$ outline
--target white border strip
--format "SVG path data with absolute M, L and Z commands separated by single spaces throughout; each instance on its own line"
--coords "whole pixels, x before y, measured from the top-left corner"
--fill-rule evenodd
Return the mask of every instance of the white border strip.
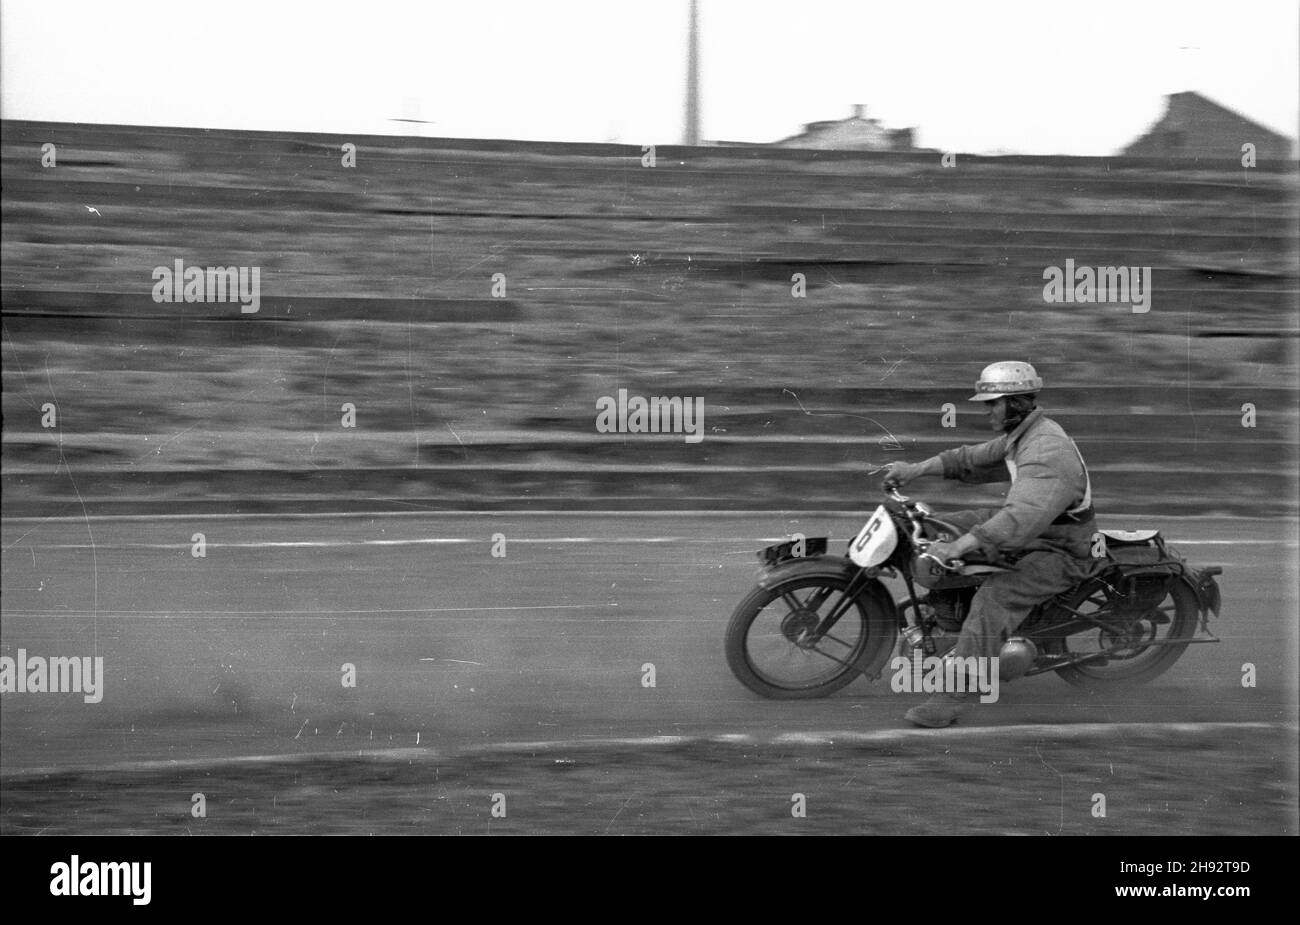
M 943 729 L 902 728 L 867 731 L 833 731 L 784 733 L 773 736 L 734 733 L 702 736 L 599 737 L 553 740 L 487 743 L 447 747 L 406 747 L 168 760 L 131 761 L 89 766 L 46 767 L 0 770 L 0 783 L 51 776 L 164 771 L 206 770 L 245 766 L 289 765 L 325 761 L 369 760 L 383 762 L 427 762 L 505 753 L 547 753 L 580 751 L 588 749 L 631 749 L 710 744 L 764 747 L 891 744 L 913 740 L 997 738 L 1010 739 L 1048 738 L 1056 741 L 1081 739 L 1103 735 L 1191 735 L 1225 731 L 1254 732 L 1288 731 L 1300 735 L 1300 723 L 1236 722 L 1103 723 L 954 726 Z

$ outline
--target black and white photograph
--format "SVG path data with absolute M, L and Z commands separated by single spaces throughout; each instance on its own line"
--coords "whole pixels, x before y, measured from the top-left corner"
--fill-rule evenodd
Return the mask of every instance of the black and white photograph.
M 146 907 L 176 880 L 99 837 L 125 836 L 157 856 L 199 841 L 272 859 L 282 849 L 233 847 L 228 836 L 905 836 L 923 884 L 957 876 L 932 836 L 1111 837 L 1126 853 L 1080 875 L 1115 907 L 1160 895 L 1229 904 L 1251 896 L 1251 863 L 1214 839 L 1297 835 L 1300 682 L 1300 4 L 1294 1 L 464 0 L 341 2 L 5 0 L 0 4 L 3 380 L 0 660 L 0 837 L 51 836 L 73 846 L 28 892 Z M 1187 836 L 1188 850 L 1142 849 L 1151 836 Z M 1015 855 L 1052 859 L 1060 840 Z

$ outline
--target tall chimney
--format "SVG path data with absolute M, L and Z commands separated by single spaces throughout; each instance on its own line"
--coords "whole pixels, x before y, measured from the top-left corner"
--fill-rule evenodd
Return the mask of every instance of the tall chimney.
M 690 146 L 699 145 L 699 80 L 698 15 L 697 0 L 690 0 L 688 52 L 688 68 L 686 92 L 685 135 L 684 144 Z

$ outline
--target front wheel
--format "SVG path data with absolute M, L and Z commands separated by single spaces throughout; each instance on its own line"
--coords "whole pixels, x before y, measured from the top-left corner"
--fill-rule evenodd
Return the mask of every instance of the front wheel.
M 882 648 L 890 645 L 897 633 L 888 597 L 876 583 L 853 588 L 854 595 L 848 596 L 852 580 L 849 576 L 802 576 L 757 588 L 740 602 L 728 625 L 725 640 L 726 658 L 733 673 L 747 688 L 769 699 L 823 698 L 849 684 L 869 667 Z M 834 626 L 826 627 L 827 618 L 838 613 Z

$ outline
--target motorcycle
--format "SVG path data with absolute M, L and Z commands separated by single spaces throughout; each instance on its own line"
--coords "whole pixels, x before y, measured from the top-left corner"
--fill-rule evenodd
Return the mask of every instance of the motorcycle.
M 758 553 L 761 569 L 757 585 L 736 607 L 725 633 L 726 658 L 733 673 L 748 689 L 774 700 L 827 697 L 862 676 L 878 680 L 893 651 L 935 655 L 935 628 L 960 624 L 978 588 L 990 576 L 1014 566 L 1010 561 L 941 560 L 926 551 L 933 541 L 949 542 L 964 532 L 936 516 L 928 506 L 900 494 L 897 482 L 885 482 L 886 498 L 840 556 L 828 554 L 829 538 L 800 538 L 767 547 Z M 1220 614 L 1219 567 L 1194 567 L 1167 545 L 1158 530 L 1128 531 L 1102 530 L 1092 550 L 1099 561 L 1090 578 L 1036 606 L 1002 648 L 999 665 L 1002 681 L 1054 671 L 1072 685 L 1093 689 L 1147 682 L 1171 668 L 1190 644 L 1219 642 L 1209 628 L 1209 618 Z M 896 603 L 880 576 L 902 579 L 907 597 Z

